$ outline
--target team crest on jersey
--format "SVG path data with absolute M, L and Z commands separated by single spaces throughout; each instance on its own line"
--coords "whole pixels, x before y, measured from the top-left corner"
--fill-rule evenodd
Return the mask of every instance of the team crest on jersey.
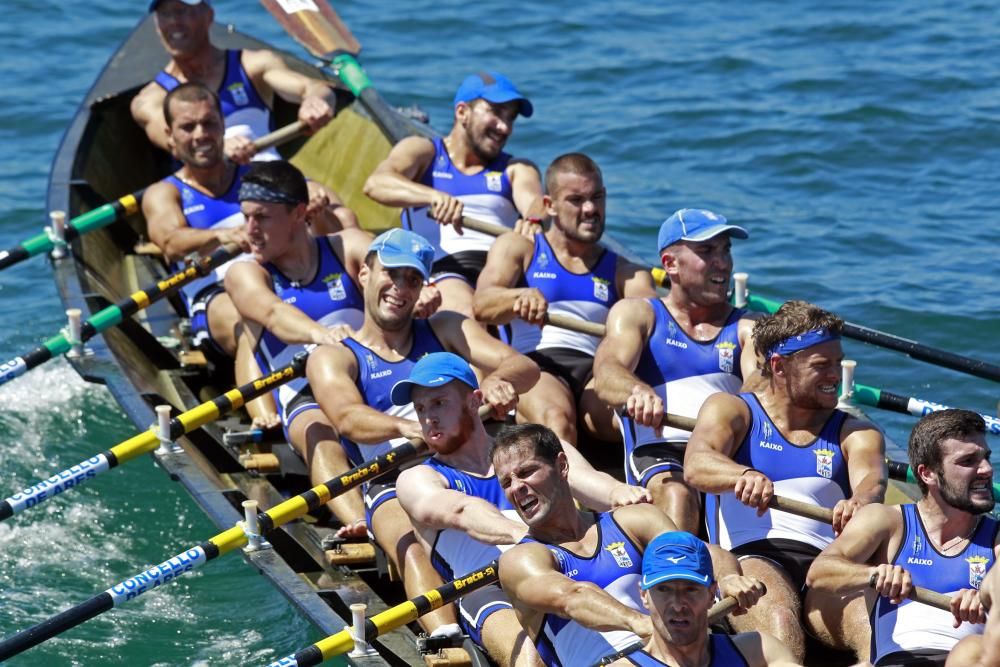
M 191 189 L 187 187 L 181 188 L 182 201 L 185 206 L 191 204 L 194 200 L 194 194 Z
M 539 267 L 546 267 L 549 263 L 549 259 L 546 252 L 542 251 L 538 256 L 537 263 Z
M 817 458 L 816 469 L 817 474 L 828 479 L 832 478 L 833 466 L 833 459 L 836 453 L 832 450 L 824 449 L 818 449 L 813 451 Z
M 494 192 L 502 192 L 502 178 L 503 172 L 497 171 L 485 171 L 486 185 L 488 190 Z
M 244 106 L 250 103 L 244 86 L 242 82 L 236 82 L 227 87 L 227 88 L 237 106 Z
M 609 299 L 609 286 L 610 284 L 608 280 L 602 279 L 596 276 L 592 276 L 594 287 L 594 297 L 602 301 L 607 302 Z
M 368 367 L 371 372 L 377 369 L 377 363 L 375 359 L 373 354 L 369 351 L 365 353 L 365 360 Z
M 767 441 L 771 440 L 773 435 L 773 429 L 771 425 L 767 420 L 762 423 L 762 428 L 763 440 Z
M 605 549 L 611 553 L 619 567 L 624 568 L 629 568 L 633 567 L 633 562 L 626 549 L 624 542 L 614 542 L 606 546 Z
M 729 342 L 722 342 L 717 345 L 719 366 L 720 370 L 726 373 L 734 373 L 735 343 Z
M 464 494 L 468 494 L 467 493 L 463 480 L 457 478 L 454 480 L 455 490 L 456 490 Z
M 346 291 L 343 284 L 342 273 L 334 273 L 322 278 L 322 282 L 327 286 L 329 297 L 333 300 L 342 300 L 346 299 Z
M 969 564 L 969 583 L 972 588 L 979 589 L 983 579 L 987 571 L 988 558 L 981 556 L 973 556 L 966 559 Z

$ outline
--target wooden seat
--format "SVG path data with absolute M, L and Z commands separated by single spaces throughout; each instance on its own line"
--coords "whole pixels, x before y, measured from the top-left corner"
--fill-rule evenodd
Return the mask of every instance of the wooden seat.
M 424 656 L 424 662 L 429 667 L 471 667 L 472 663 L 471 659 L 467 652 L 462 648 L 446 648 L 436 653 Z

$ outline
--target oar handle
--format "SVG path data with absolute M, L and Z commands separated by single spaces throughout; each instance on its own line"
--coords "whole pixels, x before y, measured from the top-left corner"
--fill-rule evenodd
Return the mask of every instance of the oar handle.
M 471 230 L 476 231 L 494 236 L 500 236 L 513 230 L 512 229 L 498 224 L 467 217 L 463 217 L 462 223 L 463 227 Z
M 919 586 L 913 586 L 907 596 L 911 600 L 946 611 L 951 611 L 951 604 L 952 598 L 948 595 Z M 869 580 L 869 587 L 874 588 L 878 576 L 878 572 L 873 572 Z
M 715 603 L 708 611 L 708 622 L 710 625 L 717 622 L 730 613 L 738 607 L 738 600 L 732 596 L 726 596 Z M 761 581 L 760 584 L 765 589 L 762 595 L 766 595 L 767 589 Z
M 258 152 L 287 142 L 295 138 L 303 133 L 307 130 L 308 126 L 304 121 L 296 121 L 259 138 L 254 141 L 254 145 Z
M 663 426 L 668 426 L 673 428 L 690 432 L 694 430 L 697 421 L 695 418 L 669 413 L 664 413 L 660 425 Z
M 769 503 L 769 508 L 808 518 L 823 523 L 832 524 L 833 520 L 833 513 L 831 509 L 814 505 L 786 497 L 776 495 L 772 497 Z
M 606 330 L 605 325 L 598 323 L 583 320 L 557 313 L 546 313 L 545 318 L 547 324 L 566 329 L 572 331 L 598 337 L 604 337 Z

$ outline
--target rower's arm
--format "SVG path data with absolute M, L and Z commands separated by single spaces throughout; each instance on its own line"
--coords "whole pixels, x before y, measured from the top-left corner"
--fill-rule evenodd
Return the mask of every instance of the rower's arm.
M 795 659 L 791 652 L 784 644 L 771 634 L 764 632 L 749 632 L 736 635 L 732 637 L 733 642 L 744 658 L 747 664 L 752 666 L 757 665 L 764 667 L 802 667 Z
M 243 322 L 240 332 L 234 366 L 234 370 L 237 384 L 242 385 L 259 378 L 263 375 L 254 354 L 262 331 L 260 326 L 249 322 Z M 280 419 L 273 393 L 269 392 L 247 403 L 245 407 L 255 426 L 269 428 L 280 424 Z
M 301 103 L 310 98 L 322 100 L 332 109 L 335 104 L 335 94 L 330 85 L 324 81 L 307 76 L 290 68 L 280 56 L 269 50 L 245 50 L 241 56 L 244 67 L 256 83 L 263 82 L 266 88 L 262 93 L 267 98 L 273 97 L 267 93 L 277 94 L 289 102 Z M 265 100 L 270 102 L 273 108 L 273 100 Z
M 732 456 L 749 427 L 749 412 L 745 403 L 738 397 L 723 393 L 716 393 L 708 398 L 700 409 L 694 430 L 687 444 L 684 459 L 684 476 L 687 483 L 704 493 L 721 493 L 733 491 L 741 476 L 751 469 L 732 460 Z
M 198 229 L 189 227 L 181 206 L 180 193 L 170 183 L 160 182 L 148 188 L 142 200 L 142 208 L 147 224 L 150 240 L 160 248 L 168 261 L 177 261 L 194 252 L 208 253 L 224 243 L 238 243 L 246 249 L 247 244 L 243 227 L 210 229 Z
M 616 273 L 616 286 L 619 294 L 623 298 L 638 298 L 642 299 L 653 298 L 657 296 L 651 272 L 648 267 L 642 267 L 619 256 L 617 260 Z
M 480 385 L 484 401 L 504 411 L 512 407 L 509 402 L 516 401 L 516 395 L 508 396 L 506 390 L 498 393 L 499 386 L 506 385 L 516 394 L 522 394 L 535 385 L 540 375 L 537 364 L 487 333 L 477 322 L 452 311 L 442 311 L 434 315 L 430 320 L 435 333 L 447 349 L 467 360 L 472 365 L 486 374 Z
M 321 408 L 338 433 L 356 443 L 376 443 L 400 437 L 421 438 L 422 433 L 418 422 L 385 414 L 367 405 L 355 384 L 358 371 L 354 356 L 348 348 L 342 344 L 322 345 L 312 352 L 306 366 L 307 378 Z
M 130 107 L 131 114 L 136 123 L 141 127 L 152 144 L 165 151 L 169 151 L 168 146 L 168 139 L 162 105 L 166 95 L 166 91 L 154 81 L 144 87 L 132 100 Z
M 486 263 L 477 282 L 473 305 L 475 317 L 478 321 L 498 325 L 507 324 L 517 316 L 514 306 L 516 300 L 531 288 L 516 286 L 524 274 L 524 267 L 534 248 L 533 242 L 519 233 L 511 232 L 498 237 L 489 250 Z
M 242 318 L 261 325 L 286 344 L 318 344 L 335 342 L 328 328 L 315 321 L 294 305 L 286 303 L 274 293 L 269 275 L 265 269 L 255 262 L 238 262 L 228 270 L 224 280 L 225 288 L 238 312 Z
M 849 478 L 852 491 L 852 498 L 863 504 L 875 502 L 883 502 L 887 488 L 888 476 L 885 455 L 885 442 L 882 433 L 867 421 L 850 418 L 844 427 L 846 432 L 842 442 L 842 448 L 847 459 Z
M 366 180 L 364 187 L 364 193 L 373 200 L 387 206 L 398 207 L 410 207 L 429 206 L 433 201 L 437 191 L 416 181 L 430 166 L 434 156 L 434 143 L 424 137 L 412 136 L 404 139 L 395 145 L 385 159 Z
M 511 162 L 507 169 L 512 191 L 512 199 L 521 219 L 541 218 L 545 215 L 541 177 L 537 166 L 527 160 L 519 158 Z
M 888 545 L 895 531 L 903 530 L 901 513 L 897 510 L 880 504 L 872 504 L 861 508 L 846 526 L 841 534 L 816 557 L 808 572 L 806 582 L 809 587 L 829 593 L 846 594 L 864 590 L 869 587 L 870 578 L 878 566 L 871 564 L 880 559 L 875 557 L 888 551 Z
M 767 382 L 760 370 L 760 360 L 757 355 L 752 334 L 753 325 L 756 318 L 754 315 L 747 313 L 739 320 L 737 334 L 741 348 L 740 367 L 743 383 L 740 392 L 752 392 L 763 387 Z
M 650 492 L 643 487 L 633 486 L 619 481 L 607 473 L 596 470 L 574 446 L 566 442 L 561 442 L 569 464 L 568 481 L 573 497 L 583 505 L 595 511 L 606 511 L 616 507 L 638 503 L 647 503 L 653 501 Z
M 637 387 L 652 392 L 652 388 L 636 376 L 634 372 L 647 341 L 653 324 L 653 313 L 647 301 L 638 299 L 624 299 L 615 304 L 610 311 L 606 324 L 606 333 L 596 351 L 594 363 L 594 372 L 596 393 L 601 400 L 614 407 L 624 406 Z
M 440 474 L 425 465 L 418 465 L 401 473 L 396 487 L 399 500 L 403 508 L 414 522 L 435 530 L 452 529 L 463 532 L 479 542 L 496 545 L 510 545 L 518 543 L 527 531 L 526 526 L 503 515 L 498 508 L 486 500 L 450 489 Z
M 649 617 L 623 604 L 593 583 L 573 580 L 557 571 L 554 557 L 547 547 L 539 543 L 526 543 L 517 546 L 505 553 L 500 560 L 500 579 L 502 587 L 516 607 L 533 609 L 546 614 L 552 614 L 575 621 L 583 626 L 597 631 L 628 630 L 647 638 L 651 629 Z

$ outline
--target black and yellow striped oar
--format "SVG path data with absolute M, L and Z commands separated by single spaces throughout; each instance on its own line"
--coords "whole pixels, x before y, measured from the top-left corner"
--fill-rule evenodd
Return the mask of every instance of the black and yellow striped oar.
M 219 248 L 209 256 L 197 258 L 182 270 L 146 288 L 133 293 L 116 304 L 105 308 L 94 314 L 80 325 L 79 341 L 72 341 L 70 333 L 61 333 L 47 340 L 32 350 L 0 365 L 0 385 L 6 384 L 45 362 L 70 351 L 75 344 L 85 342 L 100 333 L 119 324 L 125 319 L 146 308 L 156 301 L 176 291 L 186 284 L 209 274 L 216 268 L 239 254 L 239 246 L 228 245 Z
M 218 557 L 246 545 L 249 539 L 244 527 L 238 524 L 198 545 L 194 546 L 115 585 L 105 591 L 34 626 L 0 641 L 0 663 L 30 648 L 164 584 L 168 583 Z M 261 535 L 298 518 L 330 501 L 334 497 L 395 470 L 417 457 L 424 449 L 423 441 L 414 439 L 339 476 L 289 499 L 258 515 Z
M 153 451 L 160 443 L 159 429 L 155 426 L 148 430 L 132 437 L 109 449 L 35 484 L 0 502 L 0 521 L 33 507 L 69 489 L 77 487 L 106 471 L 116 467 L 145 453 Z M 240 408 L 250 401 L 294 379 L 304 375 L 308 352 L 300 352 L 290 364 L 266 376 L 230 390 L 178 415 L 170 420 L 168 437 L 171 441 Z
M 87 233 L 107 226 L 116 221 L 137 213 L 146 188 L 141 189 L 75 217 L 66 224 L 62 239 L 58 242 L 68 243 Z M 0 252 L 0 271 L 31 257 L 53 250 L 57 242 L 48 232 L 42 232 L 6 250 Z M 256 150 L 260 151 L 286 142 L 303 133 L 308 128 L 303 122 L 297 121 L 278 129 L 254 141 Z
M 414 621 L 422 615 L 435 610 L 470 592 L 497 581 L 498 577 L 498 565 L 496 560 L 483 567 L 366 619 L 364 626 L 364 637 L 357 637 L 367 643 L 388 632 Z M 270 664 L 269 667 L 303 667 L 317 665 L 335 656 L 348 652 L 354 648 L 355 641 L 350 627 L 317 642 L 306 648 Z

